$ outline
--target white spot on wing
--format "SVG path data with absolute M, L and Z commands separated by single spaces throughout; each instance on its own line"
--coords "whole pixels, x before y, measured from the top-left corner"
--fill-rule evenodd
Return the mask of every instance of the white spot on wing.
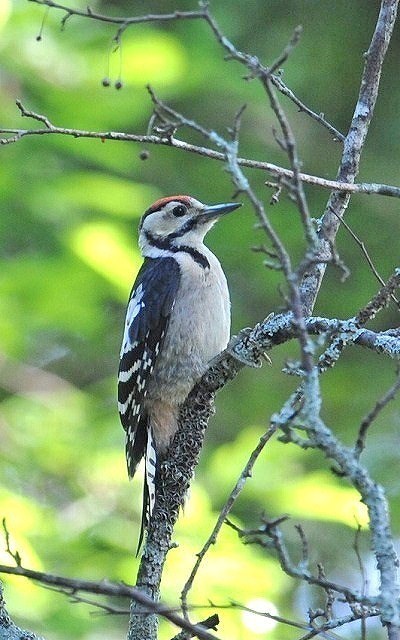
M 140 365 L 140 360 L 137 360 L 134 364 L 129 370 L 125 371 L 120 370 L 118 378 L 119 382 L 123 383 L 129 381 L 133 374 L 139 369 Z
M 134 393 L 134 391 L 132 391 L 129 395 L 125 403 L 122 403 L 118 402 L 118 409 L 120 414 L 124 416 L 131 404 Z

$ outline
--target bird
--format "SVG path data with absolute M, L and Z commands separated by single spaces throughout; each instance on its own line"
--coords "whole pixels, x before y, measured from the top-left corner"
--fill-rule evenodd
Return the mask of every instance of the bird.
M 129 478 L 133 477 L 142 458 L 146 459 L 139 550 L 153 510 L 160 465 L 177 430 L 179 409 L 196 383 L 206 371 L 209 362 L 227 347 L 230 336 L 230 298 L 226 277 L 217 258 L 203 242 L 205 236 L 220 217 L 240 207 L 241 203 L 235 202 L 207 205 L 188 195 L 177 195 L 160 198 L 147 209 L 140 219 L 138 242 L 143 261 L 132 288 L 127 307 L 120 357 L 118 380 L 118 406 L 121 423 L 126 433 L 126 459 Z

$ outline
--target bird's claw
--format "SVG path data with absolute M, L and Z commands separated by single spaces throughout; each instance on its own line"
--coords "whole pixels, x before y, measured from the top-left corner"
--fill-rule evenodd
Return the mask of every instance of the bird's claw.
M 245 328 L 240 330 L 239 334 L 232 336 L 226 348 L 226 352 L 240 362 L 247 366 L 254 368 L 260 368 L 262 365 L 262 356 L 271 365 L 271 360 L 266 352 L 259 354 L 259 347 L 251 338 L 252 328 Z M 248 347 L 254 347 L 252 356 L 248 357 Z M 245 355 L 242 351 L 244 345 L 245 349 Z

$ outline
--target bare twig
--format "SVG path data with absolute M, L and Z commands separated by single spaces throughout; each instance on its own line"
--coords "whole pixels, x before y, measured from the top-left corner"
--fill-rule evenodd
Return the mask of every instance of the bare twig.
M 6 518 L 3 518 L 2 523 L 4 533 L 5 537 L 6 547 L 6 551 L 12 558 L 15 562 L 17 566 L 21 566 L 21 557 L 18 551 L 12 551 L 10 544 L 10 534 L 8 530 L 6 522 Z
M 327 121 L 323 113 L 318 113 L 312 110 L 300 100 L 278 75 L 274 75 L 270 78 L 274 85 L 279 91 L 293 102 L 297 106 L 299 111 L 307 114 L 312 119 L 321 125 L 332 135 L 334 140 L 344 142 L 345 136 L 335 127 L 331 123 Z
M 378 604 L 376 598 L 365 598 L 361 601 L 361 595 L 357 592 L 345 586 L 332 581 L 321 575 L 313 575 L 309 570 L 305 568 L 302 561 L 297 565 L 292 562 L 281 531 L 279 527 L 282 522 L 288 518 L 281 517 L 274 520 L 263 520 L 263 524 L 258 528 L 253 530 L 243 530 L 229 522 L 227 523 L 235 529 L 240 537 L 245 539 L 247 543 L 257 544 L 264 548 L 270 549 L 272 543 L 273 549 L 277 552 L 278 559 L 284 572 L 292 577 L 301 579 L 309 584 L 318 586 L 325 590 L 332 590 L 344 596 L 347 602 L 356 602 L 361 603 L 368 607 L 374 607 Z
M 274 62 L 269 65 L 268 70 L 268 75 L 270 76 L 274 74 L 284 63 L 286 61 L 293 50 L 297 45 L 300 39 L 302 31 L 302 28 L 299 24 L 294 30 L 291 38 L 288 44 Z M 267 73 L 263 77 L 264 81 L 265 81 Z
M 292 189 L 300 214 L 310 253 L 317 242 L 317 237 L 315 229 L 311 219 L 300 175 L 300 162 L 298 157 L 295 139 L 289 122 L 283 110 L 271 85 L 270 80 L 266 80 L 264 84 L 270 99 L 271 106 L 280 124 L 284 139 L 285 148 L 289 159 L 293 176 L 292 179 Z
M 279 123 L 284 139 L 284 145 L 293 173 L 293 189 L 300 214 L 307 242 L 307 253 L 311 255 L 316 254 L 317 242 L 317 236 L 309 212 L 302 183 L 299 177 L 299 170 L 300 164 L 298 159 L 296 142 L 289 123 L 272 86 L 270 76 L 262 75 L 262 81 L 269 98 L 271 106 Z M 290 306 L 298 332 L 298 338 L 301 350 L 302 367 L 306 373 L 310 372 L 313 366 L 313 346 L 306 330 L 300 292 L 298 275 L 287 270 L 285 272 L 290 292 Z M 286 59 L 301 34 L 297 31 L 282 55 L 282 59 Z
M 97 610 L 93 612 L 99 615 L 109 614 L 112 615 L 129 615 L 129 607 L 122 608 L 102 602 L 83 596 L 78 593 L 71 592 L 71 589 L 59 587 L 54 587 L 49 585 L 41 584 L 41 587 L 59 594 L 65 595 L 71 603 L 78 604 L 84 604 L 92 606 Z
M 95 594 L 99 594 L 111 596 L 127 597 L 142 604 L 148 612 L 155 612 L 168 620 L 177 626 L 188 631 L 198 638 L 205 640 L 217 640 L 215 635 L 210 633 L 199 625 L 193 625 L 162 603 L 156 602 L 147 596 L 141 591 L 133 587 L 120 583 L 116 583 L 106 580 L 99 582 L 86 580 L 74 579 L 64 577 L 32 570 L 19 566 L 14 567 L 5 565 L 0 565 L 0 573 L 22 576 L 50 586 L 54 588 L 58 587 L 69 590 L 69 595 L 72 595 L 79 591 Z
M 374 33 L 368 50 L 365 56 L 365 63 L 358 97 L 349 131 L 344 142 L 343 153 L 338 173 L 338 180 L 353 184 L 358 173 L 361 155 L 372 118 L 377 98 L 383 64 L 392 34 L 397 14 L 398 0 L 382 0 L 379 15 Z M 349 201 L 349 193 L 334 191 L 329 199 L 323 216 L 319 233 L 321 246 L 319 252 L 323 261 L 330 253 L 330 248 L 334 243 L 341 220 L 345 214 Z M 326 261 L 320 264 L 314 265 L 304 277 L 301 288 L 305 307 L 310 315 L 314 306 L 326 267 Z
M 334 640 L 338 640 L 339 636 L 329 633 L 332 630 L 340 628 L 358 620 L 364 620 L 367 618 L 380 616 L 377 608 L 369 610 L 368 608 L 361 607 L 358 611 L 354 611 L 350 614 L 336 618 L 334 618 L 321 624 L 313 623 L 313 629 L 308 633 L 300 637 L 298 640 L 310 640 L 318 636 L 329 638 L 333 638 Z
M 84 10 L 69 7 L 63 4 L 49 0 L 28 0 L 28 1 L 54 9 L 62 10 L 67 14 L 67 18 L 63 18 L 64 23 L 70 16 L 76 16 L 110 24 L 118 25 L 126 28 L 131 25 L 157 21 L 158 22 L 175 21 L 179 19 L 204 19 L 204 11 L 176 11 L 166 14 L 147 14 L 142 16 L 126 17 L 106 15 L 98 13 L 88 7 Z
M 234 504 L 244 487 L 247 479 L 251 474 L 253 467 L 261 452 L 276 430 L 276 426 L 271 426 L 260 438 L 257 445 L 252 452 L 246 464 L 239 477 L 228 498 L 220 512 L 216 523 L 209 537 L 199 553 L 197 553 L 197 559 L 193 567 L 189 577 L 182 590 L 181 596 L 182 608 L 186 613 L 188 609 L 187 602 L 187 597 L 195 579 L 201 564 L 210 547 L 216 543 L 220 531 L 224 523 Z
M 381 285 L 385 285 L 385 282 L 378 272 L 368 251 L 365 244 L 354 232 L 344 219 L 342 217 L 341 221 L 341 225 L 345 227 L 345 228 L 354 240 L 361 250 L 371 270 L 375 277 Z M 392 293 L 392 299 L 398 307 L 400 306 L 400 302 Z M 333 209 L 332 214 L 337 215 Z
M 212 603 L 213 607 L 219 610 L 235 608 L 243 611 L 247 611 L 256 615 L 270 619 L 274 621 L 297 629 L 301 629 L 308 632 L 306 635 L 301 637 L 301 640 L 312 638 L 321 635 L 322 638 L 328 638 L 331 640 L 338 640 L 338 636 L 329 632 L 333 630 L 346 625 L 363 618 L 375 617 L 380 614 L 377 608 L 358 607 L 358 609 L 354 608 L 350 614 L 331 619 L 320 624 L 316 624 L 315 619 L 312 625 L 305 622 L 299 622 L 292 619 L 271 613 L 267 611 L 259 611 L 243 605 L 235 601 L 231 601 L 230 604 L 219 604 Z
M 364 563 L 362 559 L 360 548 L 361 525 L 357 523 L 357 528 L 355 534 L 354 544 L 353 546 L 357 559 L 361 575 L 362 593 L 364 595 L 367 593 L 368 581 Z M 361 640 L 366 640 L 366 617 L 362 616 L 360 620 L 361 626 Z
M 400 285 L 400 269 L 397 269 L 370 302 L 352 319 L 350 319 L 346 325 L 342 325 L 339 331 L 332 333 L 331 339 L 329 345 L 319 358 L 318 366 L 320 373 L 332 367 L 336 364 L 345 347 L 357 340 L 359 336 L 359 328 L 363 326 L 385 307 L 394 296 L 394 292 Z
M 214 18 L 206 5 L 205 10 L 205 18 L 221 46 L 226 50 L 228 59 L 233 59 L 241 63 L 249 70 L 250 74 L 246 79 L 255 78 L 270 78 L 275 87 L 288 98 L 295 103 L 299 110 L 305 113 L 325 127 L 337 140 L 344 141 L 344 136 L 326 120 L 323 114 L 317 114 L 309 108 L 287 87 L 279 76 L 272 73 L 270 68 L 263 65 L 256 56 L 241 52 L 233 45 L 221 30 Z M 300 33 L 297 30 L 294 35 L 294 39 L 284 51 L 280 58 L 291 51 Z M 282 62 L 278 62 L 278 65 Z
M 224 154 L 211 148 L 191 144 L 179 139 L 156 135 L 147 135 L 110 131 L 92 131 L 56 126 L 45 116 L 26 109 L 19 100 L 19 107 L 24 116 L 46 123 L 46 128 L 39 129 L 0 128 L 0 133 L 8 134 L 8 137 L 0 138 L 0 145 L 12 144 L 27 136 L 44 135 L 63 135 L 77 138 L 88 138 L 101 140 L 120 141 L 151 145 L 169 146 L 189 153 L 193 153 L 213 160 L 222 161 L 226 160 Z M 400 187 L 378 183 L 348 183 L 344 181 L 331 180 L 301 172 L 297 175 L 302 182 L 325 189 L 339 191 L 344 193 L 353 194 L 380 195 L 389 197 L 400 198 Z M 237 162 L 239 166 L 247 168 L 260 170 L 270 173 L 275 176 L 293 179 L 293 171 L 268 162 L 238 157 Z
M 205 1 L 200 11 L 177 11 L 167 14 L 147 14 L 142 16 L 126 17 L 110 16 L 97 13 L 88 7 L 85 11 L 68 7 L 52 0 L 28 0 L 37 4 L 64 11 L 65 15 L 61 22 L 64 27 L 66 21 L 73 15 L 119 26 L 113 41 L 119 43 L 123 32 L 132 25 L 149 22 L 165 22 L 186 19 L 192 20 L 202 19 L 206 21 L 217 40 L 228 53 L 227 58 L 233 58 L 244 64 L 256 75 L 268 75 L 276 88 L 297 106 L 299 111 L 303 112 L 327 129 L 334 139 L 344 142 L 345 136 L 326 120 L 324 114 L 315 112 L 302 102 L 285 84 L 279 76 L 274 74 L 275 70 L 283 63 L 291 49 L 295 45 L 300 32 L 300 28 L 296 28 L 292 40 L 276 61 L 269 67 L 263 66 L 255 56 L 243 53 L 237 50 L 220 29 L 215 19 L 211 14 Z
M 400 285 L 400 268 L 397 268 L 387 282 L 371 300 L 363 309 L 361 309 L 355 318 L 355 322 L 360 326 L 364 325 L 369 321 L 375 317 L 377 313 L 387 306 L 391 299 L 394 292 Z
M 206 619 L 195 624 L 200 625 L 206 629 L 213 629 L 215 632 L 219 623 L 219 618 L 218 614 L 213 614 Z M 191 632 L 186 631 L 182 631 L 170 640 L 187 640 L 195 635 Z
M 365 447 L 365 442 L 368 430 L 373 422 L 390 401 L 393 400 L 400 389 L 400 375 L 398 375 L 394 383 L 383 396 L 379 399 L 371 410 L 363 419 L 360 426 L 356 443 L 354 449 L 355 457 L 359 458 Z

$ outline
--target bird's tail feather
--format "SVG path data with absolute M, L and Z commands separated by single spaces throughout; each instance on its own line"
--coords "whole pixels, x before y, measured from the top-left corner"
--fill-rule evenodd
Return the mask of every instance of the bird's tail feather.
M 157 459 L 155 444 L 150 424 L 148 424 L 146 432 L 145 459 L 145 476 L 143 488 L 143 494 L 142 511 L 140 531 L 136 555 L 138 555 L 142 544 L 145 532 L 146 531 L 154 508 L 157 477 L 158 476 Z
M 138 465 L 144 455 L 145 455 L 147 438 L 147 427 L 148 419 L 147 416 L 140 419 L 138 423 L 133 425 L 129 424 L 126 433 L 126 456 L 128 475 L 131 480 L 135 474 Z
M 145 461 L 145 484 L 147 485 L 149 502 L 149 516 L 151 516 L 154 507 L 155 499 L 156 480 L 157 472 L 157 455 L 151 426 L 149 423 L 147 430 L 147 437 Z

